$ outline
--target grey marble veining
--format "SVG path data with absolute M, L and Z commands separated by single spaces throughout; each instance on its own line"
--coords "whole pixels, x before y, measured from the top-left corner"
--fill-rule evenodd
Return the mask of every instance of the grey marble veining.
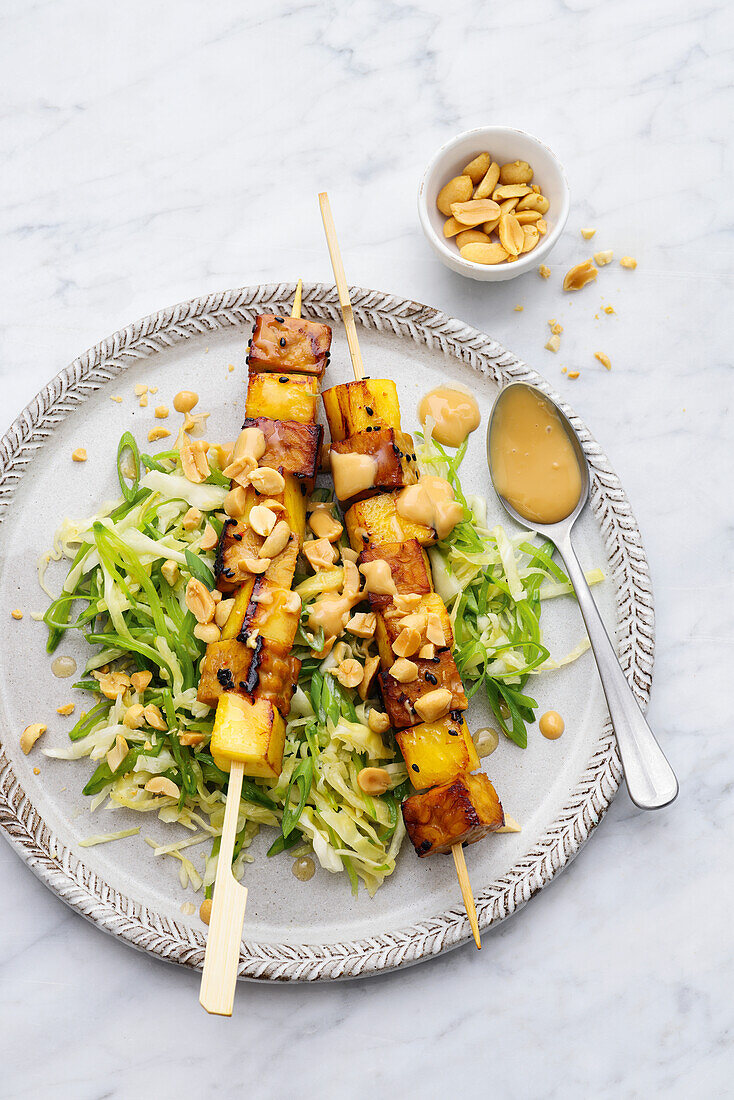
M 5 845 L 0 845 L 1 1095 L 11 1097 L 254 1096 L 438 1096 L 465 1090 L 517 1099 L 731 1096 L 731 868 L 733 755 L 731 750 L 732 580 L 732 179 L 731 5 L 680 0 L 530 0 L 518 5 L 360 0 L 339 4 L 143 3 L 100 5 L 7 0 L 1 11 L 0 367 L 5 422 L 78 352 L 139 315 L 206 291 L 267 280 L 332 278 L 316 202 L 317 191 L 328 187 L 350 280 L 438 306 L 492 334 L 546 375 L 589 424 L 622 477 L 642 529 L 655 587 L 658 643 L 651 720 L 680 775 L 682 794 L 673 808 L 645 816 L 621 792 L 602 825 L 568 872 L 486 940 L 480 956 L 470 947 L 404 973 L 333 987 L 291 988 L 241 987 L 233 1021 L 208 1019 L 198 1007 L 196 976 L 155 962 L 98 933 L 45 891 Z M 419 230 L 414 197 L 424 165 L 437 146 L 458 131 L 486 122 L 519 125 L 547 141 L 565 164 L 574 197 L 569 225 L 552 257 L 549 283 L 532 274 L 505 284 L 473 284 L 438 266 Z M 580 295 L 561 294 L 561 273 L 592 250 L 578 232 L 586 224 L 598 228 L 592 245 L 638 258 L 634 273 L 612 264 Z M 543 350 L 550 316 L 565 326 L 559 355 Z M 595 350 L 611 356 L 611 374 L 592 358 Z M 562 366 L 582 371 L 575 383 L 561 373 Z

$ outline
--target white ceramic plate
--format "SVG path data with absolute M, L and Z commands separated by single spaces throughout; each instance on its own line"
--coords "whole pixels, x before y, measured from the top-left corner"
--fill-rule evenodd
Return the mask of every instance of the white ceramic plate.
M 175 860 L 154 860 L 142 837 L 164 838 L 167 827 L 149 814 L 139 836 L 93 848 L 79 848 L 84 836 L 142 823 L 132 811 L 100 811 L 91 819 L 81 790 L 90 771 L 90 762 L 68 763 L 20 753 L 19 734 L 31 721 L 48 723 L 44 746 L 67 744 L 68 720 L 56 716 L 56 707 L 81 694 L 51 675 L 43 625 L 28 615 L 47 606 L 36 580 L 35 560 L 49 545 L 61 517 L 87 515 L 99 500 L 116 496 L 115 450 L 118 437 L 127 427 L 145 441 L 156 402 L 170 404 L 175 391 L 188 387 L 201 393 L 201 409 L 210 410 L 209 439 L 233 439 L 242 421 L 246 342 L 256 312 L 288 309 L 295 286 L 283 284 L 238 289 L 184 303 L 133 324 L 91 349 L 58 375 L 19 416 L 0 442 L 0 616 L 7 641 L 0 655 L 0 824 L 16 852 L 58 896 L 105 931 L 162 958 L 196 968 L 202 965 L 206 931 L 196 916 L 183 916 L 182 903 L 200 898 L 180 891 Z M 321 871 L 305 885 L 294 878 L 288 854 L 270 860 L 263 855 L 272 838 L 268 829 L 251 848 L 257 859 L 245 872 L 249 895 L 240 967 L 242 977 L 276 980 L 314 980 L 353 977 L 410 964 L 456 946 L 470 935 L 450 857 L 417 860 L 406 841 L 396 871 L 371 901 L 364 891 L 352 899 L 346 878 Z M 603 815 L 619 784 L 621 771 L 591 654 L 568 668 L 544 675 L 530 685 L 542 709 L 556 708 L 566 717 L 567 733 L 557 742 L 546 741 L 533 728 L 526 752 L 505 741 L 485 764 L 507 811 L 524 825 L 521 833 L 492 837 L 466 850 L 480 923 L 485 929 L 511 915 L 570 862 Z M 452 377 L 472 386 L 486 418 L 499 384 L 523 378 L 551 393 L 541 378 L 487 336 L 434 309 L 377 292 L 354 289 L 354 309 L 368 373 L 397 379 L 405 429 L 415 429 L 417 398 L 427 389 Z M 585 567 L 602 566 L 609 579 L 595 591 L 608 627 L 617 634 L 619 655 L 641 705 L 648 700 L 653 658 L 653 605 L 641 537 L 620 483 L 584 425 L 563 405 L 581 436 L 592 470 L 591 506 L 577 526 L 579 554 Z M 334 288 L 310 284 L 304 291 L 304 314 L 328 320 L 334 327 L 333 354 L 326 381 L 332 385 L 350 378 L 349 359 Z M 544 631 L 554 656 L 570 651 L 583 636 L 575 602 L 562 598 L 545 606 Z M 465 487 L 490 497 L 490 515 L 509 526 L 489 486 L 481 428 L 472 438 L 464 472 Z M 140 409 L 132 391 L 138 381 L 160 387 L 147 409 Z M 486 723 L 488 711 L 475 703 L 467 716 L 473 728 Z M 64 641 L 59 651 L 83 660 L 83 643 Z M 72 464 L 71 451 L 85 445 L 89 463 Z M 9 618 L 15 606 L 26 612 L 21 623 Z

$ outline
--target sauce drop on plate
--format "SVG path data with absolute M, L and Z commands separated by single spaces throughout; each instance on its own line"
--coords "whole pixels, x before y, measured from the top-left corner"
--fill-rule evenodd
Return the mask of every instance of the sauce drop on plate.
M 51 670 L 54 675 L 59 678 L 67 678 L 71 676 L 76 672 L 77 664 L 73 658 L 68 656 L 58 656 L 51 664 Z
M 581 473 L 573 444 L 562 422 L 551 404 L 534 391 L 524 386 L 514 386 L 500 398 L 494 416 L 491 433 L 490 450 L 493 480 L 498 493 L 527 520 L 543 524 L 552 524 L 566 518 L 578 504 L 582 487 Z
M 312 858 L 306 856 L 296 859 L 293 864 L 291 870 L 295 877 L 301 881 L 305 882 L 311 879 L 315 872 L 315 864 Z
M 173 401 L 174 409 L 180 413 L 188 413 L 195 407 L 199 400 L 199 396 L 196 392 L 184 390 L 178 392 L 174 397 Z
M 565 724 L 563 719 L 559 713 L 555 711 L 548 711 L 542 715 L 539 721 L 539 726 L 541 734 L 546 738 L 552 740 L 558 739 L 563 733 L 565 728 Z
M 450 387 L 439 387 L 428 392 L 419 403 L 418 414 L 421 424 L 425 425 L 427 418 L 431 417 L 435 425 L 432 433 L 436 441 L 446 446 L 459 447 L 471 432 L 479 426 L 481 416 L 477 402 L 471 394 L 463 390 Z

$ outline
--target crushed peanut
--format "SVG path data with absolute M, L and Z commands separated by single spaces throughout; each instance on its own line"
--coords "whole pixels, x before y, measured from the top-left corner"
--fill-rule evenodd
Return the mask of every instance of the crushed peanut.
M 162 713 L 159 707 L 153 704 L 148 704 L 143 711 L 143 716 L 146 723 L 154 729 L 162 731 L 168 729 Z
M 148 406 L 149 400 L 148 395 L 144 393 L 139 399 L 139 407 L 144 408 Z
M 161 567 L 161 573 L 168 584 L 173 587 L 179 578 L 180 572 L 178 563 L 168 558 Z
M 190 507 L 185 514 L 182 520 L 182 525 L 185 530 L 190 531 L 198 527 L 204 514 L 196 507 Z
M 514 311 L 518 312 L 522 312 L 525 308 L 523 306 L 518 304 L 514 307 Z
M 325 538 L 307 541 L 303 544 L 302 553 L 315 573 L 323 569 L 327 569 L 335 563 L 337 554 L 333 545 Z
M 16 620 L 21 620 L 23 617 L 23 612 L 17 608 L 11 611 L 11 617 Z
M 580 232 L 583 238 L 586 240 L 592 239 L 595 234 L 596 230 L 593 228 L 582 228 Z
M 599 352 L 595 352 L 594 355 L 597 360 L 608 370 L 611 370 L 611 362 L 609 358 L 605 353 Z
M 46 725 L 39 723 L 28 725 L 21 735 L 20 740 L 20 746 L 24 754 L 28 755 L 37 741 L 47 729 Z
M 580 375 L 580 371 L 569 371 L 568 374 L 568 378 L 573 379 L 573 380 L 578 379 Z
M 552 334 L 557 335 L 561 335 L 563 332 L 563 326 L 558 322 L 554 319 L 549 319 L 548 324 Z
M 614 309 L 611 305 L 607 305 L 609 306 L 604 307 L 604 312 L 609 315 L 614 314 L 616 313 Z
M 365 639 L 373 637 L 376 629 L 376 614 L 373 612 L 357 612 L 348 621 L 345 629 L 354 635 Z
M 538 273 L 542 279 L 546 279 L 550 278 L 551 272 L 550 268 L 545 264 L 539 266 Z
M 131 684 L 134 690 L 139 694 L 145 691 L 150 684 L 152 679 L 152 673 L 146 669 L 135 673 L 131 675 Z
M 566 291 L 575 291 L 581 289 L 590 282 L 596 279 L 598 272 L 590 259 L 588 259 L 574 266 L 566 273 L 563 283 L 563 289 Z
M 75 462 L 83 462 L 87 461 L 87 453 L 86 448 L 80 447 L 72 452 L 72 460 Z
M 145 790 L 153 794 L 160 794 L 177 800 L 180 796 L 180 789 L 172 780 L 164 776 L 153 776 L 145 785 Z
M 264 505 L 259 504 L 251 508 L 248 519 L 249 524 L 257 534 L 265 538 L 270 535 L 274 528 L 277 520 L 276 513 Z
M 325 538 L 330 542 L 336 542 L 340 538 L 343 531 L 343 525 L 333 517 L 330 512 L 324 509 L 315 509 L 309 517 L 308 522 L 309 526 L 317 538 Z
M 168 437 L 172 434 L 170 431 L 162 427 L 158 427 L 150 430 L 147 437 L 149 442 L 155 442 Z
M 56 708 L 57 713 L 63 716 L 67 716 L 73 713 L 75 706 L 75 702 L 71 702 Z
M 362 700 L 365 701 L 370 693 L 372 686 L 373 680 L 379 669 L 380 663 L 379 655 L 366 658 L 362 680 L 358 688 L 358 692 Z
M 560 348 L 560 337 L 556 334 L 552 334 L 548 339 L 544 346 L 546 350 L 553 351 L 551 352 L 557 353 Z
M 154 414 L 156 419 L 164 419 L 168 418 L 169 414 L 169 408 L 164 405 L 160 405 L 155 408 Z
M 606 266 L 613 258 L 613 250 L 605 250 L 594 253 L 593 259 L 598 266 Z
M 127 755 L 129 747 L 125 738 L 120 733 L 116 737 L 114 746 L 106 753 L 106 761 L 109 768 L 112 773 L 116 772 Z
M 632 270 L 636 269 L 637 265 L 637 261 L 633 257 L 627 256 L 623 256 L 620 260 L 620 265 L 624 268 Z
M 110 400 L 116 403 L 122 403 L 123 398 L 119 395 L 115 395 L 110 397 Z
M 139 383 L 134 385 L 134 390 L 135 396 L 140 397 L 147 393 L 149 387 L 145 384 Z
M 128 707 L 123 717 L 122 724 L 130 729 L 138 729 L 143 725 L 144 719 L 144 706 L 140 703 L 136 703 Z

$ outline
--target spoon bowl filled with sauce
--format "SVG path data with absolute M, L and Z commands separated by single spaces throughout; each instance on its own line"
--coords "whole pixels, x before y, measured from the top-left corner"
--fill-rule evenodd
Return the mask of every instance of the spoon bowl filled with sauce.
M 540 390 L 523 382 L 506 385 L 494 403 L 487 431 L 487 454 L 491 478 L 503 506 L 516 522 L 553 542 L 561 554 L 584 619 L 613 724 L 629 794 L 635 804 L 644 809 L 660 808 L 672 802 L 679 792 L 676 777 L 639 708 L 602 621 L 572 543 L 572 528 L 587 503 L 590 483 L 589 467 L 579 439 L 564 412 Z

